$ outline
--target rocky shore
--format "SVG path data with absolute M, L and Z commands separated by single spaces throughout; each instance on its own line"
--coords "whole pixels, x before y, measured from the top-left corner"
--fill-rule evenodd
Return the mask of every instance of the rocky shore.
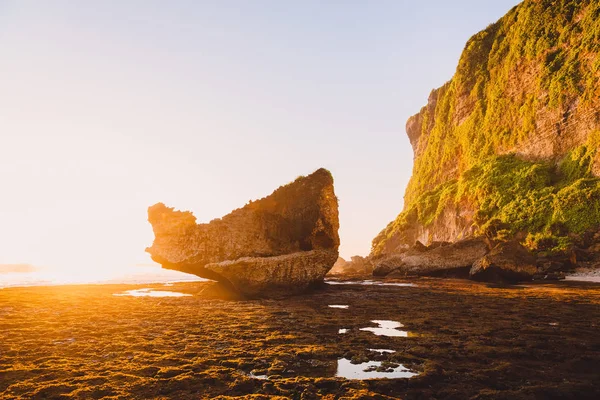
M 557 281 L 573 276 L 587 276 L 589 280 L 600 275 L 600 231 L 589 231 L 584 234 L 572 237 L 574 244 L 565 250 L 552 250 L 530 251 L 517 240 L 503 241 L 496 241 L 483 237 L 475 237 L 451 243 L 447 242 L 433 242 L 427 246 L 418 241 L 411 247 L 403 247 L 395 252 L 366 257 L 352 257 L 352 261 L 338 260 L 330 272 L 331 276 L 365 278 L 371 275 L 378 277 L 400 277 L 421 276 L 463 278 L 492 283 L 513 283 L 533 281 Z
M 600 285 L 570 282 L 534 283 L 518 286 L 498 286 L 463 280 L 422 278 L 383 281 L 329 284 L 314 293 L 275 300 L 224 301 L 206 297 L 208 282 L 180 283 L 169 285 L 104 285 L 15 288 L 0 290 L 0 399 L 125 399 L 134 398 L 157 399 L 413 399 L 436 398 L 514 399 L 551 398 L 596 399 L 600 397 L 597 368 L 600 363 L 600 326 Z M 366 379 L 346 374 L 348 366 L 366 374 Z M 406 377 L 390 379 L 401 366 L 407 371 Z M 381 374 L 385 379 L 367 379 Z
M 531 252 L 517 241 L 495 242 L 483 238 L 460 241 L 453 243 L 436 243 L 432 246 L 424 246 L 419 242 L 411 248 L 404 252 L 371 259 L 374 275 L 385 276 L 391 273 L 398 275 L 419 275 L 464 277 L 485 282 L 512 283 L 535 280 L 560 280 L 579 269 L 600 270 L 600 231 L 581 236 L 577 242 L 581 247 L 573 246 L 566 250 L 558 251 L 545 251 Z

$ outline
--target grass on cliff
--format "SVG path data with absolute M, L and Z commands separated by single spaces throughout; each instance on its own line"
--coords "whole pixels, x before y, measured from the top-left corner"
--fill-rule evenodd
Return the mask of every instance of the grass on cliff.
M 467 42 L 452 80 L 431 93 L 429 105 L 419 112 L 420 137 L 412 177 L 406 190 L 404 211 L 373 240 L 372 254 L 378 254 L 402 241 L 402 232 L 418 223 L 426 226 L 435 222 L 447 208 L 452 206 L 476 210 L 475 222 L 479 232 L 503 237 L 520 232 L 530 232 L 529 243 L 533 248 L 543 242 L 563 248 L 569 241 L 569 232 L 578 233 L 599 223 L 598 182 L 591 173 L 599 142 L 597 133 L 592 135 L 586 144 L 574 149 L 558 164 L 522 161 L 513 156 L 500 156 L 527 144 L 535 147 L 539 140 L 548 135 L 555 135 L 555 140 L 560 140 L 560 131 L 571 123 L 573 115 L 586 119 L 596 118 L 600 103 L 600 2 L 593 0 L 525 0 L 499 20 L 474 36 Z
M 459 175 L 491 156 L 512 148 L 534 135 L 543 135 L 556 126 L 567 123 L 572 113 L 586 114 L 597 107 L 600 96 L 600 2 L 591 0 L 526 0 L 509 12 L 497 22 L 475 35 L 467 42 L 455 74 L 451 81 L 431 94 L 436 103 L 434 108 L 425 107 L 421 112 L 423 120 L 421 134 L 427 141 L 422 153 L 416 160 L 412 179 L 407 189 L 407 202 L 411 203 L 419 195 Z
M 492 156 L 474 166 L 463 174 L 460 179 L 450 181 L 422 194 L 373 240 L 373 255 L 382 253 L 388 240 L 417 223 L 427 226 L 433 223 L 448 209 L 470 208 L 475 210 L 474 222 L 477 234 L 499 239 L 512 237 L 519 233 L 527 233 L 526 245 L 536 250 L 549 249 L 561 250 L 571 243 L 573 234 L 579 234 L 600 225 L 600 179 L 593 177 L 591 170 L 600 140 L 600 130 L 591 135 L 587 143 L 574 149 L 557 165 L 541 162 L 531 162 L 520 159 L 513 155 Z

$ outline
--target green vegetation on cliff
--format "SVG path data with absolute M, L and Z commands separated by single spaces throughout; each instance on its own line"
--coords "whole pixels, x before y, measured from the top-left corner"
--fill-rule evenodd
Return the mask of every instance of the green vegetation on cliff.
M 492 156 L 468 170 L 457 180 L 452 180 L 422 194 L 385 229 L 373 240 L 373 254 L 383 253 L 385 243 L 398 233 L 409 228 L 417 222 L 426 227 L 430 225 L 449 207 L 460 207 L 468 204 L 476 210 L 474 218 L 475 233 L 495 239 L 507 238 L 523 232 L 527 234 L 526 244 L 533 249 L 561 249 L 571 243 L 570 234 L 579 234 L 600 225 L 600 179 L 593 176 L 590 165 L 597 151 L 600 132 L 596 132 L 588 143 L 572 150 L 558 166 L 547 162 L 531 162 L 522 160 L 512 155 Z
M 600 3 L 594 1 L 546 0 L 542 1 L 526 1 L 511 11 L 499 21 L 471 38 L 466 46 L 453 79 L 438 91 L 436 111 L 423 117 L 428 120 L 433 119 L 433 129 L 426 133 L 428 140 L 424 153 L 417 160 L 407 194 L 410 200 L 412 194 L 420 193 L 445 180 L 446 172 L 440 165 L 464 171 L 484 159 L 506 148 L 512 148 L 531 135 L 535 136 L 539 113 L 552 113 L 555 109 L 558 121 L 549 116 L 550 123 L 559 123 L 575 102 L 589 103 L 597 100 L 600 95 Z M 460 156 L 460 164 L 455 166 L 456 156 Z M 427 130 L 429 124 L 423 123 L 422 129 Z
M 453 79 L 431 94 L 429 104 L 407 122 L 407 130 L 415 151 L 413 175 L 406 190 L 404 211 L 373 240 L 373 254 L 385 252 L 387 242 L 394 238 L 402 243 L 403 232 L 415 226 L 427 227 L 435 223 L 449 205 L 474 210 L 473 222 L 479 233 L 493 231 L 500 236 L 528 231 L 530 238 L 551 235 L 565 238 L 569 232 L 580 232 L 600 222 L 599 183 L 594 177 L 600 170 L 600 157 L 596 156 L 597 134 L 591 134 L 598 126 L 600 103 L 600 2 L 591 0 L 525 0 L 497 22 L 472 37 L 467 43 Z

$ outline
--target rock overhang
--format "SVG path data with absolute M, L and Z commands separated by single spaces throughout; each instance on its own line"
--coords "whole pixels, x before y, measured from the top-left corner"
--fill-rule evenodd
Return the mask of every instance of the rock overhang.
M 199 224 L 191 212 L 175 210 L 161 203 L 156 204 L 148 208 L 148 220 L 152 225 L 155 236 L 152 246 L 146 249 L 153 259 L 165 268 L 193 274 L 220 282 L 228 288 L 253 297 L 268 297 L 274 292 L 298 293 L 322 281 L 324 276 L 332 267 L 338 257 L 339 237 L 338 204 L 333 185 L 333 178 L 330 172 L 322 168 L 309 175 L 298 178 L 294 181 L 277 189 L 269 196 L 249 203 L 225 216 L 205 224 Z

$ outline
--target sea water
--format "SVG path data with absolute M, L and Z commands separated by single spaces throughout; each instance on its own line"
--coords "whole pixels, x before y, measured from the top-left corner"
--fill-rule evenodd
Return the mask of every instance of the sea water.
M 196 276 L 176 271 L 162 269 L 160 265 L 152 266 L 134 266 L 121 268 L 88 270 L 83 264 L 80 270 L 69 270 L 71 271 L 46 269 L 42 268 L 36 271 L 24 272 L 12 272 L 0 273 L 0 289 L 11 287 L 68 285 L 73 284 L 139 284 L 160 283 L 206 281 L 207 280 Z

